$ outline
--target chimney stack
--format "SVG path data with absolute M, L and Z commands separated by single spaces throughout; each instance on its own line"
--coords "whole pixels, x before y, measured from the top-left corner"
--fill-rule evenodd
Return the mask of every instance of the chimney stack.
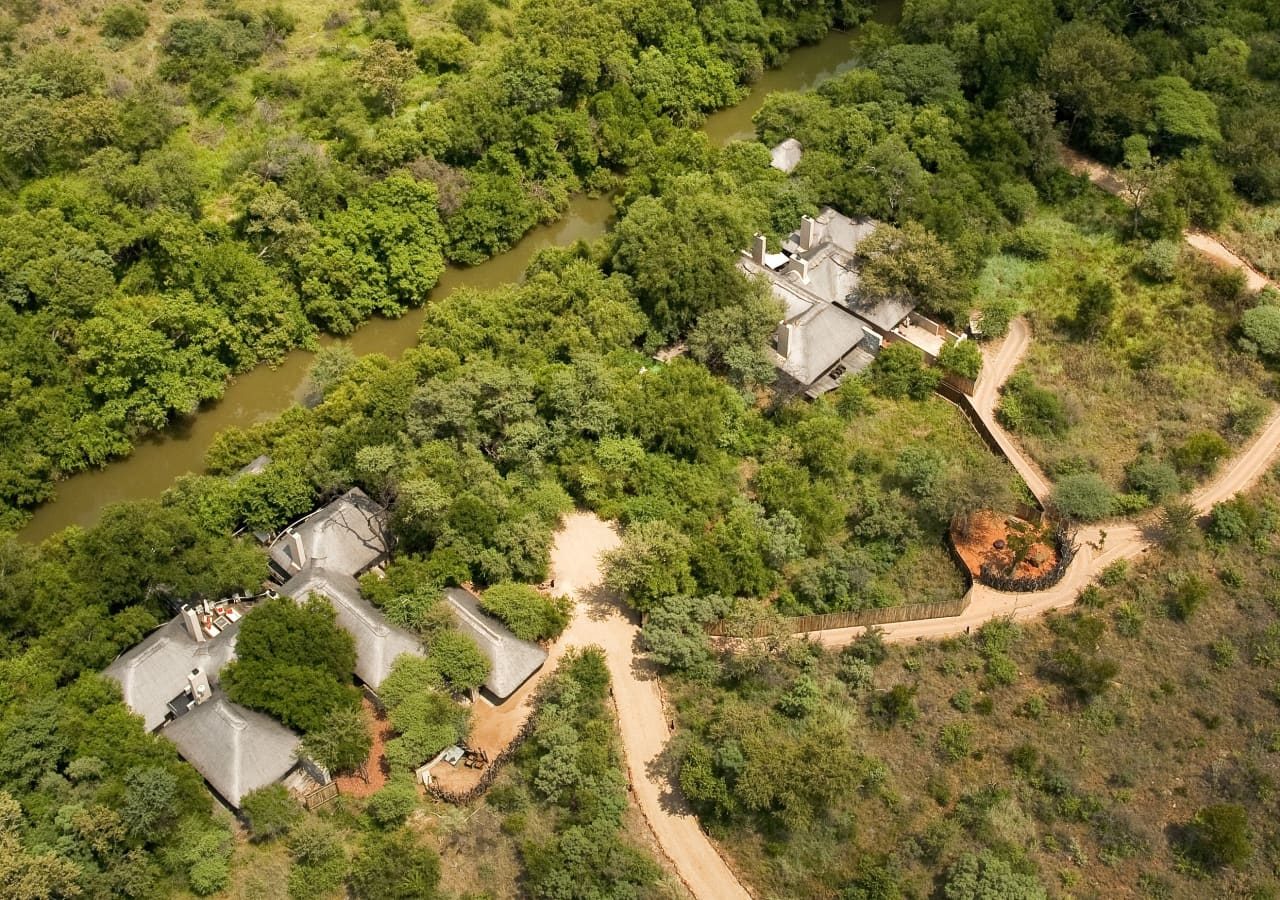
M 206 675 L 200 668 L 194 668 L 188 677 L 188 690 L 193 703 L 198 705 L 208 700 L 211 694 L 210 684 Z
M 766 237 L 762 234 L 756 233 L 753 240 L 752 249 L 752 259 L 756 264 L 763 265 L 766 251 Z
M 789 358 L 790 344 L 792 328 L 791 324 L 784 322 L 780 322 L 776 334 L 776 345 L 777 351 L 784 359 Z
M 799 244 L 802 251 L 808 251 L 814 246 L 816 239 L 816 230 L 817 222 L 811 217 L 806 215 L 801 217 L 800 236 Z
M 185 626 L 191 638 L 198 643 L 203 643 L 206 639 L 206 635 L 200 624 L 198 614 L 188 606 L 184 605 L 181 610 L 181 616 Z

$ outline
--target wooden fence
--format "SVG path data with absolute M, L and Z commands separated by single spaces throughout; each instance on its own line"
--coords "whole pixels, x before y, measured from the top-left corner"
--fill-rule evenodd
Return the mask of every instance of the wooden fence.
M 306 795 L 303 799 L 304 806 L 308 811 L 312 811 L 325 805 L 335 799 L 338 795 L 338 784 L 334 781 L 317 788 Z
M 951 600 L 833 613 L 790 617 L 758 623 L 746 634 L 737 633 L 732 623 L 724 621 L 715 622 L 708 626 L 708 633 L 713 636 L 763 637 L 780 631 L 793 634 L 865 626 L 890 624 L 898 622 L 959 616 L 966 610 L 970 601 L 970 595 L 967 591 L 963 596 Z

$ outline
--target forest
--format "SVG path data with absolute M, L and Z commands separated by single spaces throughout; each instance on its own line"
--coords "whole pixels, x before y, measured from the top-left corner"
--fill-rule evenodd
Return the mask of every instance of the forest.
M 325 345 L 312 368 L 315 402 L 217 438 L 202 473 L 183 478 L 161 498 L 107 508 L 99 524 L 34 544 L 0 539 L 0 879 L 21 897 L 278 896 L 484 896 L 486 881 L 538 898 L 678 896 L 626 805 L 601 662 L 589 652 L 565 664 L 546 690 L 534 734 L 475 820 L 425 838 L 413 822 L 446 812 L 391 783 L 382 797 L 309 816 L 268 795 L 245 834 L 163 739 L 145 733 L 98 671 L 167 617 L 166 600 L 255 588 L 267 564 L 246 533 L 273 532 L 354 485 L 389 507 L 398 549 L 384 579 L 361 587 L 394 624 L 438 635 L 440 590 L 463 582 L 494 587 L 492 609 L 535 638 L 563 628 L 563 610 L 520 605 L 517 588 L 547 578 L 551 537 L 563 513 L 584 506 L 624 528 L 608 581 L 646 621 L 644 641 L 675 702 L 678 785 L 751 886 L 768 894 L 825 898 L 1274 895 L 1274 873 L 1274 481 L 1179 532 L 1143 566 L 1115 570 L 1048 625 L 991 624 L 966 639 L 896 648 L 871 637 L 838 654 L 781 634 L 728 652 L 705 636 L 704 625 L 951 599 L 966 588 L 943 540 L 958 519 L 1029 502 L 1026 487 L 934 390 L 941 371 L 889 347 L 866 374 L 813 403 L 775 396 L 769 344 L 778 304 L 733 265 L 756 231 L 773 246 L 824 204 L 885 223 L 862 250 L 865 288 L 886 296 L 904 293 L 956 330 L 976 316 L 993 339 L 1024 314 L 1035 328 L 1033 350 L 1002 396 L 1001 419 L 1056 482 L 1058 511 L 1081 521 L 1171 506 L 1257 431 L 1271 407 L 1280 352 L 1280 302 L 1199 261 L 1178 240 L 1184 227 L 1220 232 L 1263 271 L 1275 271 L 1280 148 L 1280 10 L 1264 0 L 906 0 L 896 26 L 869 22 L 865 4 L 716 0 L 364 2 L 358 8 L 169 0 L 72 11 L 31 0 L 6 0 L 0 13 L 0 395 L 0 527 L 14 527 L 70 473 L 104 463 L 220 395 L 228 377 L 383 316 L 426 305 L 417 345 L 396 360 Z M 431 295 L 446 265 L 475 265 L 561 213 L 576 192 L 610 194 L 618 217 L 604 239 L 541 252 L 517 285 Z M 809 91 L 773 93 L 755 118 L 758 139 L 715 147 L 696 126 L 798 45 L 853 26 L 850 68 Z M 1135 203 L 1109 197 L 1063 167 L 1064 146 L 1114 166 Z M 341 677 L 316 703 L 329 716 L 353 705 L 347 667 L 329 665 Z M 805 156 L 790 177 L 770 166 L 769 145 L 797 137 Z M 569 744 L 580 768 L 550 790 L 553 762 Z M 406 764 L 441 738 L 404 728 Z M 406 673 L 405 682 L 450 683 L 439 671 Z M 236 476 L 263 453 L 267 469 Z M 316 735 L 321 718 L 289 723 Z

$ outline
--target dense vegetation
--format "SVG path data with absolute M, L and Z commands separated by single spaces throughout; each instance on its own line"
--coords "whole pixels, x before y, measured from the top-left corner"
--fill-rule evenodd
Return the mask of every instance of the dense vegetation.
M 665 656 L 682 725 L 680 783 L 707 823 L 765 892 L 862 897 L 929 896 L 937 883 L 945 896 L 1267 896 L 1274 892 L 1273 849 L 1277 758 L 1274 666 L 1280 633 L 1275 582 L 1280 484 L 1273 473 L 1258 490 L 1215 507 L 1204 530 L 1187 524 L 1139 566 L 1114 565 L 1080 596 L 1077 608 L 1030 627 L 996 619 L 970 635 L 936 643 L 890 646 L 873 633 L 838 652 L 783 636 L 714 652 L 703 636 L 697 651 Z
M 887 349 L 869 373 L 813 405 L 773 397 L 766 342 L 779 308 L 732 265 L 755 230 L 776 242 L 824 202 L 885 220 L 861 259 L 865 291 L 909 294 L 956 328 L 976 310 L 988 335 L 1029 312 L 1039 343 L 1001 411 L 1058 482 L 1058 507 L 1080 519 L 1169 502 L 1259 426 L 1280 346 L 1272 305 L 1178 253 L 1177 232 L 1235 220 L 1256 259 L 1267 249 L 1267 205 L 1280 194 L 1277 10 L 1259 0 L 1143 0 L 1138 4 L 907 0 L 900 28 L 866 28 L 853 48 L 861 64 L 810 92 L 773 95 L 756 118 L 761 140 L 715 148 L 691 127 L 794 44 L 864 17 L 861 4 L 523 2 L 504 6 L 461 0 L 431 8 L 370 1 L 357 12 L 306 8 L 113 4 L 95 19 L 53 22 L 34 3 L 5 6 L 0 94 L 0 345 L 0 503 L 5 524 L 48 494 L 54 476 L 101 462 L 219 392 L 226 376 L 328 332 L 422 304 L 447 260 L 474 264 L 562 210 L 570 191 L 615 189 L 619 223 L 606 240 L 542 253 L 521 284 L 433 299 L 416 347 L 398 361 L 328 348 L 316 359 L 317 404 L 218 438 L 204 474 L 37 546 L 0 542 L 0 833 L 7 871 L 96 897 L 216 891 L 226 880 L 230 839 L 193 772 L 131 718 L 96 672 L 160 621 L 167 597 L 213 596 L 262 582 L 264 558 L 232 531 L 276 529 L 352 484 L 389 505 L 399 546 L 396 562 L 361 588 L 392 620 L 424 635 L 431 658 L 402 663 L 389 685 L 395 778 L 372 800 L 299 821 L 278 797 L 255 798 L 238 884 L 267 895 L 433 896 L 442 871 L 415 826 L 406 772 L 467 728 L 450 697 L 484 681 L 483 659 L 452 630 L 440 588 L 466 582 L 493 586 L 488 606 L 529 637 L 555 634 L 563 612 L 517 587 L 546 578 L 550 535 L 562 512 L 581 503 L 626 527 L 608 577 L 647 618 L 646 646 L 671 671 L 681 716 L 680 785 L 757 884 L 783 894 L 978 897 L 1142 888 L 1155 896 L 1268 888 L 1274 738 L 1269 727 L 1274 491 L 1215 510 L 1206 541 L 1171 504 L 1163 520 L 1178 546 L 1141 573 L 1115 571 L 1047 629 L 991 624 L 970 639 L 893 652 L 870 639 L 837 656 L 789 639 L 715 652 L 700 627 L 714 618 L 853 609 L 956 597 L 963 583 L 941 545 L 945 528 L 979 508 L 1013 506 L 1023 489 L 933 390 L 938 374 L 907 349 Z M 486 845 L 535 896 L 617 896 L 654 890 L 654 867 L 619 836 L 625 806 L 599 656 L 585 653 L 549 689 L 537 730 L 495 804 L 516 844 Z M 369 745 L 346 698 L 350 667 L 280 641 L 245 654 L 246 665 L 314 668 L 335 689 L 257 703 L 298 725 L 339 771 L 357 767 Z M 1133 204 L 1108 201 L 1058 165 L 1060 138 L 1117 166 Z M 793 135 L 806 147 L 793 178 L 771 169 L 765 144 Z M 679 338 L 688 354 L 657 364 L 648 353 Z M 261 474 L 229 477 L 262 452 L 273 460 Z M 953 350 L 946 367 L 967 376 L 975 360 Z M 1168 803 L 1146 783 L 1186 794 Z
M 372 314 L 395 315 L 424 301 L 447 259 L 471 265 L 511 246 L 528 228 L 561 214 L 572 191 L 608 189 L 616 173 L 650 159 L 683 155 L 687 126 L 737 98 L 742 86 L 797 44 L 864 17 L 862 4 L 824 0 L 797 14 L 782 4 L 619 2 L 525 2 L 504 10 L 476 0 L 430 10 L 396 1 L 330 11 L 308 4 L 170 3 L 158 10 L 123 4 L 70 21 L 37 3 L 9 3 L 0 14 L 0 331 L 4 342 L 0 463 L 0 523 L 50 495 L 53 479 L 127 452 L 136 438 L 220 395 L 226 377 L 312 340 L 318 329 L 344 334 Z

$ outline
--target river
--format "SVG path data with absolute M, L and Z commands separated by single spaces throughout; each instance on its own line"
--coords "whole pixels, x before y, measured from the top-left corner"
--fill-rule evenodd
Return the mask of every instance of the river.
M 183 418 L 164 431 L 139 439 L 132 454 L 98 469 L 78 473 L 56 484 L 56 498 L 38 507 L 20 535 L 24 540 L 39 541 L 72 524 L 89 525 L 96 521 L 104 504 L 158 496 L 183 474 L 203 471 L 204 454 L 218 432 L 233 426 L 247 427 L 275 416 L 305 396 L 312 353 L 296 349 L 274 367 L 263 365 L 230 381 L 222 398 Z M 533 255 L 541 249 L 593 239 L 605 233 L 614 212 L 610 198 L 575 195 L 561 220 L 532 230 L 510 250 L 475 267 L 448 267 L 431 294 L 437 298 L 463 287 L 484 289 L 519 280 Z M 781 67 L 764 72 L 740 103 L 710 115 L 702 128 L 716 146 L 755 136 L 751 119 L 771 92 L 808 89 L 852 66 L 849 32 L 833 32 L 819 43 L 795 50 Z M 396 319 L 375 318 L 343 340 L 358 354 L 379 353 L 395 357 L 414 344 L 425 310 L 417 308 Z M 897 21 L 903 0 L 879 0 L 874 20 L 889 23 Z

